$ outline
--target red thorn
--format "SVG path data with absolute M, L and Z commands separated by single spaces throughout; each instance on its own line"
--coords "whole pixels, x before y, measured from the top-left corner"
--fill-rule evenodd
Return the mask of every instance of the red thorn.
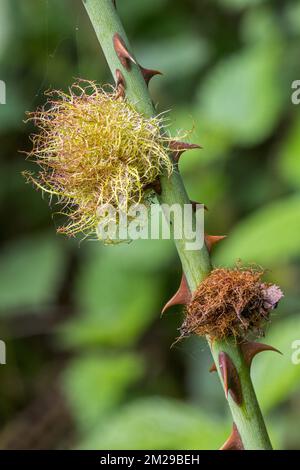
M 215 372 L 217 372 L 217 368 L 215 364 L 216 363 L 213 363 L 209 370 L 210 373 Z
M 219 355 L 219 363 L 221 374 L 223 379 L 225 395 L 228 400 L 228 393 L 229 391 L 231 396 L 236 403 L 239 407 L 243 402 L 243 398 L 241 386 L 239 376 L 236 368 L 228 354 L 222 351 Z
M 130 61 L 136 64 L 135 60 L 129 52 L 123 40 L 118 33 L 115 33 L 113 37 L 113 42 L 114 48 L 121 63 L 128 71 L 130 68 Z
M 240 435 L 236 426 L 234 422 L 233 424 L 233 428 L 231 434 L 224 444 L 220 449 L 221 450 L 244 450 L 244 448 Z
M 203 205 L 202 203 L 192 200 L 190 200 L 191 205 L 192 203 L 192 208 L 195 213 L 197 206 L 198 205 Z M 207 210 L 208 210 L 207 206 L 205 205 L 204 204 L 204 209 Z
M 273 351 L 282 354 L 279 350 L 269 345 L 263 343 L 251 342 L 246 341 L 241 344 L 240 347 L 246 363 L 250 368 L 252 361 L 255 356 L 261 352 L 266 351 Z
M 177 305 L 185 305 L 189 303 L 191 299 L 191 294 L 185 275 L 183 274 L 179 288 L 172 298 L 169 300 L 163 308 L 161 313 L 164 314 L 166 310 L 172 306 Z
M 169 144 L 170 149 L 173 151 L 173 159 L 177 164 L 179 160 L 182 153 L 188 150 L 193 149 L 198 149 L 202 148 L 200 145 L 196 144 L 191 144 L 183 142 L 172 140 Z
M 163 74 L 159 71 L 145 68 L 140 65 L 141 72 L 147 85 L 149 84 L 149 82 L 153 76 L 157 75 L 161 75 Z
M 117 97 L 121 97 L 124 98 L 125 96 L 125 81 L 124 77 L 122 73 L 119 69 L 116 69 L 116 81 L 117 93 Z
M 217 236 L 209 235 L 205 234 L 205 241 L 207 249 L 210 252 L 214 245 L 216 244 L 225 238 L 227 237 L 225 236 Z

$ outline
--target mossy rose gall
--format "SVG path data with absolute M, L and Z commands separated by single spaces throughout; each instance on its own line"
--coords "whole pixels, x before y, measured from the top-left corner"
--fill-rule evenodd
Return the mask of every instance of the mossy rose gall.
M 43 191 L 57 197 L 63 208 L 62 212 L 69 217 L 69 222 L 57 230 L 70 236 L 79 233 L 94 235 L 99 221 L 98 212 L 99 207 L 109 204 L 124 211 L 132 204 L 143 201 L 145 190 L 155 183 L 162 172 L 170 175 L 173 167 L 167 152 L 169 139 L 161 133 L 161 118 L 157 117 L 147 118 L 137 112 L 133 106 L 114 89 L 106 91 L 93 82 L 81 80 L 74 84 L 67 93 L 60 91 L 51 91 L 47 93 L 48 101 L 42 109 L 29 114 L 29 120 L 33 120 L 39 132 L 32 136 L 33 147 L 27 156 L 39 165 L 40 169 L 36 175 L 25 172 L 26 178 Z
M 194 333 L 201 336 L 207 335 L 212 339 L 220 339 L 232 337 L 237 338 L 245 338 L 250 332 L 261 335 L 265 324 L 269 319 L 270 313 L 284 295 L 278 286 L 262 282 L 263 271 L 250 268 L 242 269 L 238 267 L 234 269 L 217 268 L 213 270 L 207 278 L 198 286 L 186 308 L 186 316 L 181 329 L 182 337 Z

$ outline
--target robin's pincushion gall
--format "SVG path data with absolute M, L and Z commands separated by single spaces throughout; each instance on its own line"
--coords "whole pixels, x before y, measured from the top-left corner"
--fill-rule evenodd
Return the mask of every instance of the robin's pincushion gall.
M 162 117 L 147 118 L 137 112 L 134 107 L 115 89 L 106 91 L 93 82 L 80 80 L 71 87 L 68 94 L 58 91 L 48 91 L 48 101 L 42 109 L 29 114 L 29 120 L 33 120 L 39 131 L 32 136 L 33 149 L 27 155 L 40 166 L 38 174 L 25 173 L 26 178 L 43 191 L 57 197 L 63 208 L 62 212 L 69 216 L 69 223 L 57 230 L 70 235 L 81 233 L 91 235 L 95 233 L 99 218 L 97 211 L 99 207 L 109 204 L 124 211 L 132 204 L 142 202 L 146 188 L 156 181 L 162 172 L 170 175 L 173 167 L 168 155 L 168 137 L 161 133 Z
M 214 269 L 206 279 L 200 283 L 186 309 L 186 316 L 181 329 L 182 337 L 194 333 L 198 335 L 207 335 L 214 339 L 219 339 L 231 337 L 245 338 L 249 332 L 261 333 L 264 325 L 269 318 L 270 311 L 276 307 L 283 294 L 278 286 L 262 282 L 263 271 L 250 268 L 243 269 L 238 267 L 234 269 L 226 269 L 222 268 Z

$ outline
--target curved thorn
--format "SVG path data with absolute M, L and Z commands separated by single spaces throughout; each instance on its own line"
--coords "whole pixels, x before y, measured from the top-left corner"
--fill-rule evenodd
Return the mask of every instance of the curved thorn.
M 172 306 L 177 305 L 185 305 L 190 302 L 192 296 L 188 285 L 187 282 L 185 275 L 183 274 L 179 288 L 172 298 L 169 300 L 163 308 L 161 314 L 164 314 L 166 310 Z
M 273 351 L 282 354 L 279 350 L 269 345 L 262 343 L 254 342 L 250 342 L 246 341 L 246 342 L 241 343 L 240 347 L 246 363 L 249 368 L 250 368 L 253 358 L 258 354 L 264 351 Z
M 220 449 L 221 450 L 244 450 L 244 448 L 240 435 L 236 426 L 234 422 L 233 424 L 233 428 L 231 434 L 224 444 Z
M 219 355 L 219 365 L 221 373 L 223 380 L 225 395 L 228 400 L 228 392 L 236 404 L 240 406 L 243 402 L 243 398 L 241 386 L 239 376 L 236 368 L 228 354 L 222 351 Z
M 226 234 L 225 236 L 217 236 L 209 235 L 205 234 L 205 241 L 207 249 L 210 252 L 214 245 L 216 244 L 225 238 L 226 238 Z
M 213 363 L 209 370 L 210 373 L 215 372 L 217 372 L 217 368 L 215 364 L 216 363 Z
M 116 82 L 117 94 L 117 98 L 120 97 L 125 97 L 125 81 L 124 77 L 122 73 L 119 69 L 116 69 Z
M 169 147 L 173 152 L 173 159 L 177 164 L 179 160 L 182 153 L 188 150 L 193 149 L 199 149 L 203 148 L 200 145 L 196 144 L 191 144 L 179 141 L 171 140 L 169 143 Z
M 130 70 L 130 61 L 136 64 L 135 60 L 129 52 L 123 40 L 119 34 L 115 33 L 113 37 L 113 43 L 115 51 L 122 65 L 128 70 Z
M 158 75 L 162 75 L 161 71 L 149 69 L 145 68 L 140 65 L 139 65 L 141 72 L 147 85 L 149 84 L 149 82 L 153 76 Z

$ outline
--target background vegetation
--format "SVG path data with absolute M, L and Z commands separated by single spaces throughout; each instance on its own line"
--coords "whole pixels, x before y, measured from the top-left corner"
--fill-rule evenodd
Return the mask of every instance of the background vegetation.
M 33 129 L 23 122 L 25 111 L 34 109 L 44 101 L 43 92 L 50 87 L 67 88 L 76 76 L 106 82 L 112 80 L 80 0 L 0 0 L 0 78 L 7 83 L 7 105 L 0 105 L 1 174 L 0 337 L 7 342 L 7 365 L 0 366 L 0 448 L 143 448 L 154 449 L 217 448 L 228 434 L 231 423 L 218 379 L 207 372 L 211 361 L 206 342 L 193 337 L 170 349 L 181 321 L 181 311 L 175 308 L 160 319 L 160 308 L 175 290 L 180 278 L 180 265 L 172 242 L 138 242 L 109 249 L 97 243 L 65 239 L 55 234 L 56 218 L 52 218 L 47 198 L 42 199 L 22 178 L 21 171 L 31 167 L 17 151 L 29 149 L 28 135 Z M 300 448 L 300 365 L 291 364 L 292 342 L 300 338 L 300 300 L 299 293 L 300 257 L 300 108 L 291 103 L 291 82 L 300 78 L 300 6 L 298 1 L 236 0 L 119 0 L 119 9 L 140 62 L 145 66 L 161 70 L 165 76 L 152 79 L 151 92 L 159 110 L 170 109 L 171 129 L 194 129 L 191 141 L 203 144 L 204 150 L 191 152 L 183 157 L 180 166 L 191 198 L 207 204 L 206 226 L 208 233 L 230 235 L 214 253 L 214 264 L 230 266 L 238 259 L 268 267 L 267 279 L 280 283 L 286 295 L 268 328 L 265 341 L 280 349 L 284 354 L 265 353 L 254 361 L 253 378 L 276 448 Z

